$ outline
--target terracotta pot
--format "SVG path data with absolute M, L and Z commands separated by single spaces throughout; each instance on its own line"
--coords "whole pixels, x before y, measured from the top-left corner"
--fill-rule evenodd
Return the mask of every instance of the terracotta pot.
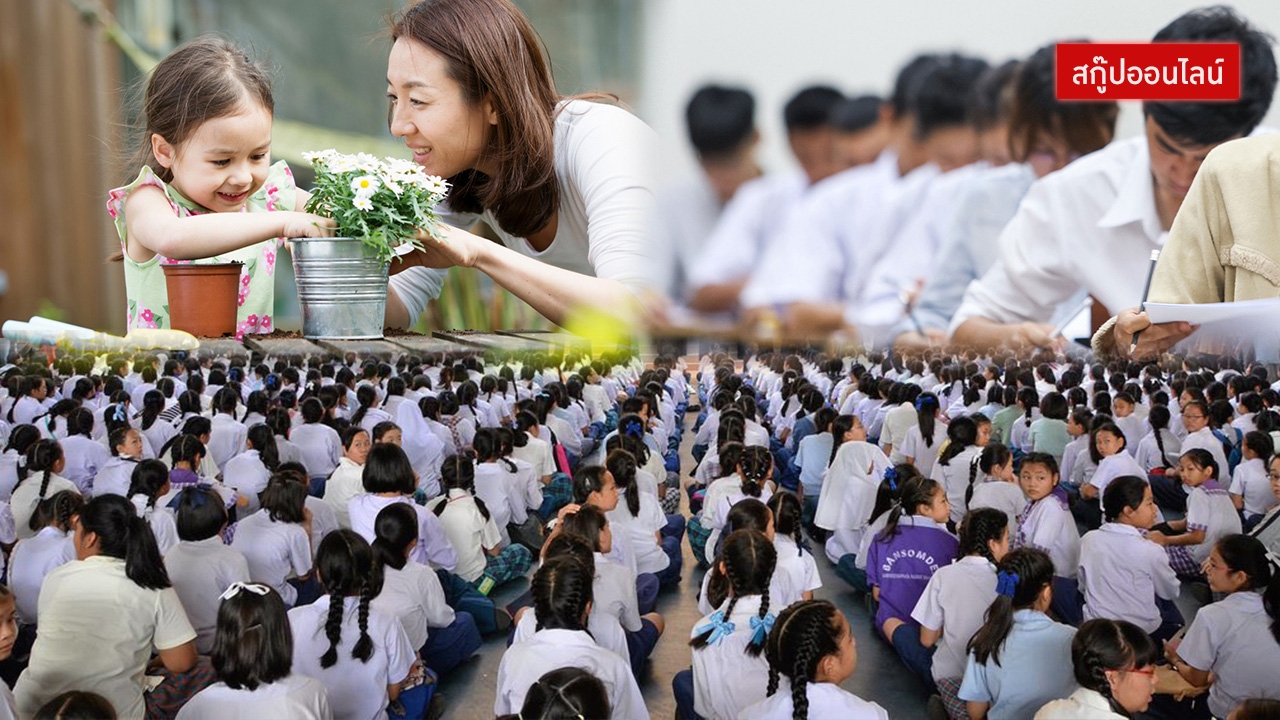
M 198 337 L 216 337 L 235 333 L 238 305 L 238 292 L 242 263 L 162 265 L 167 287 L 171 328 L 188 332 Z

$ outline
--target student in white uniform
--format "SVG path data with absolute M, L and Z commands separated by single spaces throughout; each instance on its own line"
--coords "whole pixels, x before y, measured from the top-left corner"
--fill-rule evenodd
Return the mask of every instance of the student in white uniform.
M 218 681 L 197 693 L 177 712 L 179 720 L 251 720 L 268 717 L 286 717 L 301 720 L 331 720 L 335 717 L 325 685 L 313 678 L 292 670 L 295 648 L 285 604 L 276 592 L 266 585 L 236 582 L 220 594 L 217 615 L 217 632 L 211 652 L 212 665 Z
M 1242 451 L 1242 461 L 1237 467 L 1232 479 L 1229 493 L 1233 503 L 1241 512 L 1244 531 L 1251 530 L 1271 508 L 1275 507 L 1280 501 L 1271 490 L 1267 466 L 1274 453 L 1274 442 L 1269 434 L 1255 431 L 1251 431 L 1244 436 Z
M 637 463 L 634 454 L 622 449 L 609 451 L 606 457 L 606 466 L 613 478 L 620 494 L 618 506 L 606 514 L 615 532 L 615 542 L 626 543 L 636 562 L 637 574 L 654 574 L 662 585 L 679 582 L 682 563 L 680 537 L 664 536 L 663 532 L 669 523 L 655 494 L 641 491 L 637 477 Z
M 917 424 L 908 429 L 902 445 L 901 452 L 906 462 L 915 465 L 924 477 L 930 477 L 947 435 L 947 426 L 940 418 L 941 409 L 937 396 L 930 392 L 923 392 L 915 400 Z
M 231 547 L 242 554 L 247 561 L 251 578 L 256 582 L 267 584 L 278 592 L 287 605 L 292 606 L 300 599 L 298 589 L 290 580 L 295 578 L 300 585 L 306 583 L 312 573 L 312 553 L 310 545 L 310 517 L 305 508 L 306 489 L 287 477 L 277 476 L 272 478 L 263 494 L 262 509 L 238 523 Z
M 955 715 L 965 705 L 957 696 L 963 677 L 969 641 L 985 621 L 986 612 L 996 597 L 996 566 L 1009 551 L 1010 525 L 1003 513 L 989 507 L 969 511 L 959 526 L 959 557 L 955 562 L 941 567 L 930 578 L 927 586 L 911 613 L 911 617 L 919 623 L 920 645 L 933 650 L 931 676 L 945 707 Z
M 474 496 L 474 462 L 466 456 L 455 455 L 446 458 L 441 469 L 445 494 L 432 500 L 428 507 L 436 515 L 450 544 L 456 552 L 457 559 L 454 571 L 461 579 L 477 587 L 493 587 L 525 575 L 532 563 L 532 554 L 523 545 L 502 543 L 502 537 L 492 516 L 486 506 Z
M 1012 547 L 1032 547 L 1047 553 L 1053 562 L 1054 570 L 1053 612 L 1058 618 L 1069 624 L 1078 625 L 1082 617 L 1076 577 L 1078 573 L 1080 538 L 1076 523 L 1065 501 L 1054 493 L 1059 477 L 1053 456 L 1041 453 L 1032 453 L 1024 458 L 1020 473 L 1020 484 L 1028 502 L 1020 518 Z
M 243 512 L 247 516 L 261 508 L 260 494 L 265 490 L 272 475 L 278 468 L 281 461 L 278 452 L 275 435 L 266 424 L 259 423 L 249 427 L 246 438 L 246 450 L 229 460 L 223 468 L 223 483 L 247 499 L 248 503 Z
M 95 480 L 101 469 L 109 463 L 112 456 L 111 452 L 101 443 L 92 439 L 93 419 L 92 413 L 84 407 L 73 410 L 67 417 L 67 436 L 59 441 L 66 458 L 66 466 L 62 474 L 68 479 L 75 483 L 81 494 L 87 496 L 91 494 Z
M 212 427 L 209 441 L 206 444 L 210 457 L 219 468 L 223 468 L 229 460 L 244 451 L 247 437 L 247 427 L 235 417 L 239 399 L 233 388 L 225 387 L 214 396 L 214 407 L 215 413 L 212 417 Z
M 364 466 L 371 448 L 370 434 L 362 428 L 352 426 L 345 429 L 341 435 L 341 443 L 343 450 L 343 456 L 332 473 L 324 483 L 322 497 L 333 509 L 342 528 L 349 529 L 351 525 L 349 514 L 349 504 L 354 497 L 363 493 L 363 476 Z
M 399 697 L 404 683 L 409 679 L 417 663 L 415 652 L 401 623 L 394 617 L 370 608 L 371 601 L 381 589 L 369 544 L 357 534 L 348 530 L 336 530 L 323 540 L 316 557 L 317 574 L 326 593 L 313 604 L 294 608 L 287 613 L 294 646 L 292 672 L 314 678 L 326 687 L 334 718 L 377 720 L 386 716 L 388 704 Z
M 1089 481 L 1080 487 L 1080 501 L 1072 511 L 1089 529 L 1096 529 L 1102 522 L 1101 499 L 1109 483 L 1115 478 L 1123 476 L 1146 476 L 1145 470 L 1127 450 L 1129 445 L 1128 436 L 1113 422 L 1106 421 L 1095 424 L 1091 432 L 1090 454 L 1096 469 Z
M 1198 448 L 1186 451 L 1184 446 L 1184 452 L 1180 459 L 1179 475 L 1184 486 L 1192 488 L 1187 499 L 1187 513 L 1184 519 L 1166 522 L 1160 529 L 1148 533 L 1147 538 L 1165 547 L 1171 566 L 1180 577 L 1198 579 L 1211 550 L 1220 538 L 1241 532 L 1242 524 L 1238 513 L 1229 498 L 1228 492 L 1218 481 L 1220 469 L 1209 452 Z
M 348 506 L 351 529 L 371 543 L 376 536 L 376 518 L 381 510 L 391 504 L 405 504 L 414 510 L 419 522 L 418 541 L 411 558 L 416 562 L 451 572 L 457 565 L 457 555 L 437 517 L 429 509 L 414 502 L 413 495 L 416 489 L 412 467 L 407 456 L 399 446 L 381 442 L 369 451 L 362 475 L 362 493 L 354 497 Z
M 92 495 L 110 494 L 126 495 L 130 483 L 133 470 L 142 458 L 142 436 L 134 428 L 122 428 L 114 431 L 108 441 L 111 457 L 99 470 L 93 482 Z
M 966 504 L 970 511 L 981 508 L 993 508 L 1004 512 L 1008 519 L 1011 537 L 1016 529 L 1019 517 L 1025 509 L 1026 497 L 1022 490 L 1017 476 L 1013 469 L 1013 457 L 1008 448 L 999 443 L 990 443 L 979 456 L 976 468 L 977 472 L 966 496 Z
M 37 505 L 45 499 L 65 490 L 79 492 L 75 484 L 60 475 L 66 463 L 60 446 L 55 440 L 40 440 L 33 444 L 28 452 L 25 478 L 20 480 L 11 497 L 10 504 L 19 540 L 33 537 L 41 527 L 32 521 Z
M 63 491 L 51 496 L 38 506 L 35 516 L 43 525 L 35 536 L 17 543 L 10 558 L 7 579 L 17 604 L 17 618 L 22 625 L 34 628 L 38 620 L 38 603 L 41 587 L 47 575 L 53 570 L 77 558 L 72 536 L 74 516 L 79 514 L 84 504 L 82 497 L 75 492 Z
M 142 461 L 134 470 L 127 496 L 140 516 L 146 521 L 155 538 L 157 546 L 163 557 L 179 540 L 173 511 L 165 504 L 157 502 L 170 493 L 170 473 L 162 461 L 152 459 Z
M 1164 405 L 1154 405 L 1148 413 L 1147 422 L 1151 429 L 1139 442 L 1135 458 L 1148 474 L 1159 468 L 1163 472 L 1176 465 L 1181 449 L 1181 441 L 1170 428 L 1171 416 L 1169 408 Z
M 525 478 L 521 477 L 515 463 L 508 458 L 502 457 L 502 441 L 498 430 L 485 427 L 476 431 L 471 443 L 475 453 L 475 475 L 477 495 L 493 513 L 504 541 L 520 543 L 534 552 L 541 548 L 542 541 L 542 528 L 536 513 L 531 513 Z M 542 503 L 538 502 L 532 509 L 537 509 Z
M 1194 686 L 1203 687 L 1213 678 L 1207 698 L 1207 710 L 1217 717 L 1225 717 L 1246 698 L 1268 698 L 1280 700 L 1280 570 L 1261 542 L 1254 538 L 1237 534 L 1224 537 L 1213 548 L 1205 565 L 1206 575 L 1211 589 L 1216 593 L 1227 594 L 1225 598 L 1200 609 L 1181 641 L 1166 643 L 1166 655 L 1182 678 Z M 1205 717 L 1202 703 L 1191 717 Z
M 577 667 L 587 671 L 601 680 L 606 688 L 612 710 L 610 717 L 628 720 L 647 720 L 649 714 L 627 661 L 613 652 L 600 647 L 586 630 L 593 597 L 593 580 L 588 570 L 570 556 L 559 556 L 543 564 L 535 575 L 532 584 L 537 630 L 530 638 L 514 644 L 504 653 L 498 669 L 494 713 L 499 716 L 511 713 L 524 705 L 525 698 L 538 678 L 549 669 Z
M 41 439 L 39 432 L 32 424 L 14 426 L 9 432 L 4 452 L 0 459 L 0 500 L 9 501 L 12 493 L 23 474 L 27 458 L 27 453 L 31 446 Z
M 589 671 L 575 667 L 564 667 L 544 673 L 527 691 L 523 704 L 518 713 L 500 716 L 500 720 L 519 720 L 523 718 L 566 717 L 603 718 L 612 716 L 609 693 L 603 682 Z
M 767 505 L 773 516 L 774 532 L 773 542 L 778 556 L 776 574 L 788 576 L 786 584 L 800 594 L 798 598 L 787 598 L 779 607 L 784 607 L 797 600 L 811 600 L 815 591 L 823 586 L 815 561 L 803 540 L 801 501 L 790 491 L 779 491 L 770 498 Z
M 979 415 L 956 418 L 945 427 L 948 441 L 933 467 L 930 477 L 941 484 L 946 492 L 951 507 L 950 522 L 957 526 L 964 517 L 968 507 L 967 503 L 975 480 L 982 453 L 990 438 L 990 421 Z
M 1150 487 L 1141 476 L 1122 476 L 1112 481 L 1103 497 L 1103 507 L 1106 523 L 1099 529 L 1087 533 L 1081 541 L 1079 586 L 1084 598 L 1083 617 L 1087 619 L 1106 618 L 1131 622 L 1158 641 L 1168 640 L 1183 624 L 1183 619 L 1174 602 L 1179 594 L 1180 583 L 1169 563 L 1167 555 L 1160 546 L 1143 536 L 1155 524 L 1157 512 Z
M 322 422 L 324 415 L 324 407 L 320 400 L 313 397 L 303 401 L 299 413 L 304 422 L 291 430 L 290 441 L 298 447 L 301 453 L 301 462 L 306 466 L 309 477 L 312 481 L 328 477 L 337 467 L 343 455 L 343 446 L 338 432 Z
M 743 720 L 791 720 L 795 718 L 840 718 L 844 720 L 888 720 L 889 715 L 880 705 L 862 699 L 842 689 L 840 685 L 852 675 L 857 665 L 856 647 L 848 619 L 830 601 L 812 600 L 791 605 L 779 614 L 768 637 L 765 653 L 769 663 L 769 678 L 766 698 L 742 710 L 737 716 Z
M 1122 720 L 1147 711 L 1156 685 L 1155 666 L 1159 657 L 1159 647 L 1138 627 L 1122 620 L 1094 619 L 1082 624 L 1071 642 L 1073 674 L 1080 687 L 1067 698 L 1052 701 L 1042 707 L 1034 716 L 1034 720 Z
M 165 564 L 174 588 L 197 635 L 196 649 L 206 655 L 213 649 L 220 595 L 235 582 L 250 583 L 249 565 L 241 553 L 223 543 L 221 534 L 227 523 L 227 513 L 221 498 L 212 488 L 195 486 L 186 488 L 177 495 L 176 524 L 179 541 L 165 556 Z

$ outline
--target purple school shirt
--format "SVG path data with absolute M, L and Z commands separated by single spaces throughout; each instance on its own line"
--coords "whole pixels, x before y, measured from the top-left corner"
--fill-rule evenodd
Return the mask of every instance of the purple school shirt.
M 869 585 L 880 587 L 880 599 L 875 621 L 878 630 L 888 618 L 897 618 L 912 626 L 919 626 L 911 614 L 934 572 L 955 560 L 958 549 L 958 540 L 932 519 L 921 516 L 904 516 L 899 522 L 898 533 L 886 541 L 877 536 L 869 547 L 866 573 Z

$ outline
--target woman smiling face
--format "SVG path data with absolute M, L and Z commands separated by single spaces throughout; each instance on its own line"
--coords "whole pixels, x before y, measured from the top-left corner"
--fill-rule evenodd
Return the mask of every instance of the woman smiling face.
M 490 175 L 489 164 L 483 156 L 498 116 L 487 99 L 471 102 L 449 72 L 449 61 L 441 54 L 419 42 L 402 37 L 395 41 L 389 56 L 387 73 L 390 131 L 397 137 L 402 138 L 413 153 L 413 159 L 430 174 L 448 178 L 471 168 Z

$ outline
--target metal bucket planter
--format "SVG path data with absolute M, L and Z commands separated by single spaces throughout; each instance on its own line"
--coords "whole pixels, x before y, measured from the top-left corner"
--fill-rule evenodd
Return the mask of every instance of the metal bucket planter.
M 293 264 L 298 289 L 304 337 L 312 339 L 377 339 L 383 337 L 388 279 L 388 263 L 379 260 L 374 251 L 357 238 L 296 238 L 291 240 Z

